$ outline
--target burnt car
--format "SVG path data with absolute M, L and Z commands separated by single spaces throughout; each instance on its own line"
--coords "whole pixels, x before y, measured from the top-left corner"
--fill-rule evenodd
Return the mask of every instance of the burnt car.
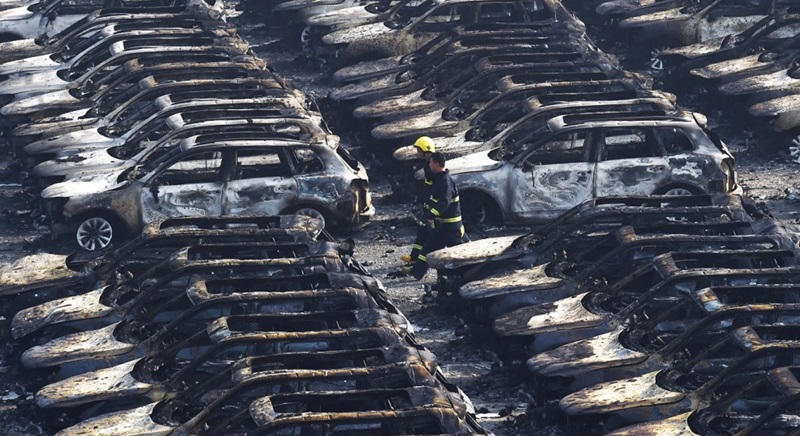
M 731 77 L 722 84 L 718 86 L 717 90 L 720 94 L 727 95 L 742 95 L 755 94 L 770 95 L 766 93 L 777 91 L 782 94 L 794 94 L 800 92 L 800 73 L 794 56 L 793 61 L 788 65 L 778 64 L 767 70 L 759 71 L 744 77 L 738 75 Z
M 116 249 L 96 257 L 83 256 L 77 253 L 62 255 L 41 253 L 24 257 L 0 267 L 0 295 L 7 296 L 34 291 L 47 297 L 47 289 L 68 289 L 73 287 L 94 286 L 95 281 L 110 279 L 117 275 L 123 276 L 149 269 L 153 263 L 180 247 L 190 245 L 201 240 L 212 242 L 259 241 L 307 241 L 317 239 L 322 233 L 322 223 L 314 218 L 298 215 L 283 216 L 239 217 L 191 217 L 157 220 L 145 226 L 141 233 Z M 18 294 L 16 300 L 23 300 Z
M 197 431 L 208 428 L 219 434 L 226 432 L 239 432 L 252 429 L 266 433 L 275 433 L 287 430 L 297 434 L 314 433 L 350 434 L 363 431 L 368 433 L 379 429 L 391 434 L 488 434 L 472 421 L 465 420 L 454 405 L 455 399 L 441 393 L 431 398 L 419 397 L 417 408 L 403 395 L 393 394 L 388 391 L 355 391 L 350 398 L 346 394 L 333 392 L 320 394 L 276 395 L 274 407 L 270 397 L 258 398 L 232 409 L 235 413 L 231 414 L 211 409 L 181 426 L 182 420 L 170 425 L 159 424 L 161 416 L 154 411 L 156 404 L 145 405 L 129 411 L 102 415 L 61 431 L 64 436 L 80 435 L 94 428 L 115 428 L 115 424 L 127 429 L 125 434 L 138 435 L 152 434 L 129 429 L 155 429 L 167 433 L 179 428 Z M 294 403 L 303 408 L 322 411 L 293 414 L 285 412 L 293 409 Z M 339 412 L 343 403 L 352 405 L 353 413 Z
M 619 325 L 615 330 L 587 339 L 574 342 L 533 356 L 527 362 L 528 370 L 540 377 L 556 377 L 569 380 L 569 391 L 585 388 L 597 383 L 633 377 L 658 369 L 667 368 L 680 361 L 685 353 L 695 353 L 731 330 L 742 326 L 766 324 L 792 323 L 798 318 L 797 303 L 800 290 L 794 283 L 734 286 L 717 286 L 692 291 L 688 296 L 676 300 L 673 306 L 662 310 L 656 300 L 642 305 L 630 314 L 626 323 Z
M 479 46 L 463 48 L 457 46 L 453 52 L 437 53 L 426 59 L 408 66 L 404 69 L 339 87 L 330 93 L 330 97 L 337 101 L 345 100 L 381 98 L 412 93 L 421 89 L 441 86 L 455 75 L 464 74 L 463 71 L 472 68 L 481 57 L 503 54 L 539 53 L 542 63 L 564 60 L 580 60 L 580 53 L 571 49 L 576 46 L 568 41 L 548 41 L 541 37 L 539 42 L 528 39 L 517 42 L 509 41 L 494 46 L 490 41 L 481 41 Z
M 790 267 L 795 264 L 794 252 L 790 250 L 756 249 L 730 250 L 714 249 L 671 253 L 658 256 L 649 264 L 638 269 L 613 283 L 598 283 L 587 292 L 550 303 L 525 307 L 502 315 L 495 320 L 495 331 L 517 336 L 536 336 L 530 348 L 535 352 L 543 351 L 572 342 L 610 332 L 626 321 L 633 311 L 646 304 L 650 304 L 650 311 L 665 310 L 690 289 L 719 285 L 728 285 L 748 279 L 778 282 L 791 280 L 795 276 L 788 274 Z
M 535 134 L 528 136 L 530 144 L 520 145 L 517 153 L 505 153 L 503 148 L 472 154 L 449 161 L 448 166 L 465 202 L 464 219 L 476 223 L 488 216 L 505 223 L 521 223 L 547 220 L 590 198 L 611 195 L 624 195 L 726 193 L 741 190 L 737 183 L 732 156 L 723 143 L 698 123 L 692 114 L 680 112 L 673 115 L 648 117 L 629 114 L 560 116 L 552 119 Z
M 345 389 L 350 386 L 361 387 L 371 378 L 377 380 L 385 377 L 386 387 L 435 386 L 441 373 L 438 369 L 435 356 L 426 349 L 409 340 L 405 343 L 352 350 L 304 351 L 289 351 L 268 355 L 249 356 L 214 375 L 204 387 L 225 388 L 235 391 L 245 389 L 248 384 L 268 388 L 285 383 L 288 377 L 297 377 L 297 388 L 313 391 L 334 388 Z M 155 401 L 165 400 L 165 394 L 174 386 L 179 386 L 183 379 L 191 381 L 192 371 L 167 380 L 138 380 L 149 378 L 147 373 L 135 368 L 143 359 L 136 359 L 130 362 L 72 377 L 47 385 L 37 392 L 37 404 L 41 407 L 67 407 L 111 399 L 123 399 L 134 396 Z M 195 388 L 176 397 L 181 404 L 184 396 L 195 397 Z M 195 398 L 196 405 L 208 406 L 205 402 Z M 85 383 L 89 379 L 95 379 L 97 383 Z M 283 389 L 292 389 L 286 384 Z M 109 383 L 98 383 L 106 379 Z M 175 400 L 166 399 L 167 404 Z
M 442 33 L 421 47 L 408 54 L 368 61 L 363 61 L 337 70 L 333 75 L 334 80 L 345 83 L 370 80 L 390 74 L 400 73 L 414 68 L 421 63 L 440 63 L 443 59 L 435 57 L 470 48 L 477 48 L 481 46 L 495 46 L 500 47 L 504 44 L 526 41 L 536 44 L 557 38 L 565 39 L 569 35 L 580 35 L 585 30 L 579 22 L 568 22 L 546 23 L 483 23 L 466 26 L 459 26 L 447 32 Z M 337 100 L 338 90 L 332 90 L 331 97 Z
M 49 200 L 50 212 L 55 221 L 53 231 L 57 234 L 74 233 L 81 247 L 90 251 L 106 248 L 114 240 L 139 231 L 148 223 L 161 217 L 247 215 L 273 215 L 277 211 L 308 213 L 325 220 L 327 225 L 356 226 L 367 222 L 374 213 L 368 188 L 368 179 L 364 167 L 337 144 L 314 143 L 265 146 L 261 144 L 238 144 L 234 143 L 206 147 L 198 146 L 190 153 L 185 153 L 149 167 L 131 167 L 119 172 L 74 179 L 51 186 L 42 191 L 42 198 Z
M 323 134 L 317 127 L 317 115 L 307 111 L 291 94 L 276 92 L 274 96 L 257 98 L 229 99 L 190 99 L 184 102 L 175 103 L 165 95 L 147 107 L 157 111 L 138 121 L 135 116 L 132 120 L 110 125 L 100 125 L 95 128 L 90 124 L 81 129 L 60 135 L 50 136 L 26 145 L 24 149 L 28 155 L 47 155 L 52 154 L 61 161 L 53 161 L 45 166 L 68 167 L 70 161 L 77 163 L 86 159 L 82 154 L 113 149 L 117 151 L 111 155 L 118 159 L 129 159 L 144 149 L 162 145 L 165 138 L 174 139 L 177 132 L 194 124 L 232 119 L 261 118 L 281 119 L 297 124 L 295 137 L 291 137 L 289 128 L 285 128 L 289 139 L 301 139 Z M 55 175 L 52 167 L 44 172 L 34 171 L 37 176 Z
M 724 60 L 690 70 L 690 74 L 706 79 L 718 79 L 727 80 L 731 78 L 744 77 L 777 68 L 777 69 L 790 67 L 796 58 L 800 43 L 800 35 L 796 35 L 784 41 L 777 45 L 755 53 L 734 59 Z
M 704 0 L 697 4 L 693 2 L 654 12 L 626 18 L 618 23 L 620 28 L 634 30 L 644 39 L 654 41 L 664 45 L 680 45 L 691 44 L 742 32 L 776 11 L 793 11 L 796 7 L 793 0 L 759 0 L 744 2 L 736 0 Z
M 733 34 L 703 42 L 680 47 L 671 48 L 661 51 L 658 56 L 664 66 L 669 69 L 670 74 L 681 76 L 687 74 L 692 70 L 710 64 L 760 53 L 766 49 L 771 49 L 790 38 L 795 36 L 800 29 L 800 16 L 795 15 L 787 17 L 773 15 L 768 16 L 745 31 L 734 35 Z
M 135 85 L 120 84 L 121 90 L 114 91 L 112 87 L 92 95 L 85 100 L 72 97 L 62 99 L 49 99 L 50 105 L 64 107 L 66 112 L 53 116 L 41 118 L 18 126 L 11 133 L 21 141 L 25 137 L 40 139 L 95 127 L 119 126 L 120 130 L 128 129 L 134 123 L 150 116 L 167 106 L 191 100 L 201 100 L 224 97 L 230 99 L 274 97 L 282 93 L 288 101 L 292 96 L 300 102 L 304 100 L 299 92 L 295 90 L 281 88 L 279 83 L 258 78 L 261 68 L 258 64 L 248 62 L 199 63 L 193 65 L 196 69 L 196 79 L 171 81 L 162 77 L 148 76 L 142 79 Z M 84 109 L 66 108 L 72 103 L 83 106 L 89 103 L 91 107 Z M 206 79 L 206 74 L 219 77 L 215 79 Z M 256 76 L 251 78 L 245 78 L 249 75 Z M 304 104 L 298 103 L 299 108 Z
M 635 82 L 637 77 L 610 64 L 602 61 L 605 55 L 591 54 L 583 54 L 578 51 L 567 50 L 567 52 L 522 53 L 518 55 L 490 55 L 476 60 L 468 66 L 443 77 L 441 81 L 427 85 L 416 91 L 375 101 L 357 107 L 353 113 L 358 118 L 385 117 L 388 122 L 402 116 L 406 117 L 433 111 L 458 103 L 459 99 L 466 101 L 490 98 L 498 92 L 519 90 L 523 92 L 528 90 L 530 96 L 537 94 L 526 87 L 550 82 L 582 84 L 596 82 Z M 573 62 L 572 66 L 565 66 L 561 72 L 560 65 L 568 65 Z
M 800 355 L 800 343 L 795 325 L 762 325 L 739 328 L 709 344 L 705 348 L 686 356 L 684 360 L 672 368 L 651 372 L 638 377 L 622 380 L 602 383 L 566 396 L 559 403 L 560 408 L 570 415 L 599 414 L 613 414 L 628 422 L 639 422 L 665 418 L 694 410 L 705 395 L 726 396 L 743 388 L 756 377 L 775 368 L 794 365 Z
M 39 335 L 59 337 L 76 329 L 83 330 L 116 322 L 127 316 L 145 316 L 171 306 L 174 311 L 189 309 L 200 310 L 217 305 L 222 306 L 234 303 L 237 298 L 252 301 L 254 305 L 265 298 L 319 298 L 318 304 L 323 304 L 322 294 L 302 293 L 307 290 L 344 289 L 341 293 L 334 292 L 331 307 L 350 308 L 369 308 L 374 306 L 342 303 L 340 297 L 347 299 L 361 298 L 350 294 L 367 292 L 371 301 L 381 301 L 381 308 L 399 313 L 386 298 L 381 284 L 375 280 L 361 275 L 364 271 L 345 250 L 330 243 L 298 243 L 278 240 L 274 243 L 233 243 L 183 247 L 170 253 L 168 257 L 158 259 L 146 270 L 131 277 L 108 277 L 89 286 L 81 286 L 48 292 L 49 301 L 18 311 L 12 322 L 13 335 L 20 337 L 53 325 L 49 332 Z M 199 288 L 186 287 L 193 281 L 217 279 Z M 329 271 L 354 272 L 358 275 L 330 275 Z M 234 291 L 239 292 L 238 297 L 228 295 Z M 266 307 L 276 302 L 263 302 Z
M 535 0 L 489 3 L 478 0 L 447 0 L 428 3 L 430 7 L 407 15 L 400 13 L 402 9 L 388 17 L 372 23 L 335 31 L 322 37 L 322 41 L 331 47 L 327 49 L 334 51 L 339 59 L 349 59 L 367 55 L 387 56 L 407 53 L 421 46 L 440 33 L 458 26 L 486 22 L 505 22 L 510 23 L 548 21 L 571 21 L 573 16 L 558 2 L 547 0 Z
M 556 92 L 550 95 L 544 85 L 540 89 L 543 94 L 524 100 L 521 105 L 527 110 L 522 116 L 514 111 L 497 115 L 484 110 L 469 118 L 478 121 L 475 126 L 468 125 L 467 119 L 439 120 L 436 127 L 458 130 L 450 136 L 433 136 L 437 151 L 443 153 L 449 158 L 501 147 L 512 149 L 517 142 L 525 143 L 521 138 L 538 130 L 552 118 L 561 115 L 585 113 L 655 113 L 659 111 L 668 112 L 675 110 L 673 104 L 657 92 L 647 91 L 615 91 L 591 93 L 589 89 L 575 85 L 570 87 L 573 92 Z M 413 145 L 399 148 L 392 153 L 394 158 L 401 161 L 416 159 L 416 152 Z M 550 83 L 551 88 L 558 88 L 557 84 Z M 615 99 L 628 96 L 633 98 Z
M 54 136 L 25 145 L 23 149 L 29 161 L 39 161 L 51 158 L 65 158 L 80 152 L 97 151 L 112 148 L 118 152 L 140 149 L 148 146 L 147 142 L 155 142 L 176 145 L 178 141 L 192 136 L 215 132 L 214 128 L 235 132 L 239 126 L 241 132 L 249 131 L 271 133 L 268 137 L 298 140 L 305 140 L 325 135 L 314 116 L 307 111 L 292 107 L 282 108 L 278 105 L 274 108 L 246 104 L 237 110 L 211 109 L 202 110 L 199 106 L 193 108 L 188 104 L 189 108 L 183 111 L 162 116 L 159 112 L 137 123 L 129 130 L 99 129 L 104 135 L 90 129 L 74 131 L 63 135 Z M 168 106 L 164 112 L 169 112 Z
M 531 265 L 521 260 L 516 268 L 509 268 L 463 285 L 459 290 L 459 297 L 486 305 L 490 303 L 489 316 L 493 317 L 527 305 L 548 303 L 571 296 L 596 287 L 598 283 L 613 283 L 626 276 L 631 270 L 651 261 L 656 256 L 665 252 L 699 250 L 769 249 L 792 248 L 794 244 L 787 238 L 778 236 L 748 235 L 734 236 L 739 232 L 752 231 L 748 225 L 721 223 L 717 225 L 706 224 L 700 225 L 695 224 L 666 226 L 661 230 L 656 226 L 638 227 L 624 226 L 608 235 L 591 242 L 564 246 L 561 255 L 555 260 Z
M 0 74 L 11 76 L 49 70 L 56 70 L 65 69 L 88 58 L 100 55 L 108 56 L 110 46 L 120 40 L 129 50 L 132 46 L 153 46 L 158 45 L 163 41 L 164 45 L 176 44 L 174 40 L 189 41 L 196 37 L 211 36 L 231 36 L 235 33 L 221 25 L 215 26 L 214 23 L 202 24 L 188 20 L 185 24 L 165 22 L 165 26 L 156 26 L 154 22 L 148 29 L 136 29 L 128 30 L 123 26 L 109 25 L 97 30 L 88 38 L 77 38 L 71 43 L 65 44 L 61 49 L 50 54 L 29 57 L 0 64 Z
M 623 428 L 610 433 L 609 436 L 654 436 L 668 434 L 699 436 L 718 434 L 719 429 L 738 436 L 746 436 L 760 434 L 792 434 L 798 430 L 797 419 L 800 414 L 800 369 L 796 366 L 786 366 L 758 374 L 744 388 L 731 391 L 722 396 L 708 395 L 700 401 L 697 410 L 681 414 L 659 421 L 654 421 Z
M 735 195 L 701 195 L 697 196 L 657 196 L 605 197 L 589 200 L 569 210 L 536 231 L 527 235 L 483 239 L 435 251 L 427 256 L 429 265 L 437 270 L 439 278 L 439 291 L 447 293 L 454 292 L 464 283 L 499 269 L 518 262 L 542 263 L 548 260 L 564 246 L 581 241 L 590 241 L 609 234 L 626 225 L 649 226 L 666 226 L 678 223 L 716 224 L 729 223 L 735 227 L 746 228 L 754 221 L 760 221 L 764 216 L 754 205 Z
M 591 59 L 562 62 L 554 61 L 542 63 L 537 59 L 529 63 L 526 54 L 491 56 L 478 60 L 477 65 L 486 61 L 499 64 L 506 62 L 513 63 L 519 62 L 513 69 L 525 70 L 525 74 L 510 74 L 515 86 L 507 88 L 502 83 L 486 86 L 481 86 L 484 79 L 491 81 L 491 76 L 502 76 L 504 72 L 493 71 L 473 85 L 468 84 L 440 97 L 433 93 L 439 102 L 431 107 L 420 107 L 397 114 L 388 119 L 381 120 L 379 125 L 372 129 L 371 134 L 377 139 L 414 138 L 424 135 L 444 135 L 455 132 L 458 127 L 476 127 L 486 124 L 499 123 L 520 118 L 528 111 L 528 107 L 522 104 L 529 97 L 536 94 L 536 90 L 528 88 L 528 84 L 543 84 L 555 80 L 572 81 L 586 81 L 614 79 L 623 73 L 601 60 Z
M 93 36 L 97 31 L 109 25 L 114 25 L 120 28 L 145 28 L 152 26 L 181 23 L 182 27 L 192 23 L 197 24 L 212 21 L 209 17 L 202 15 L 198 16 L 189 11 L 152 13 L 143 12 L 125 12 L 110 10 L 96 10 L 62 31 L 52 35 L 48 34 L 20 40 L 0 42 L 0 62 L 8 62 L 33 57 L 51 54 L 64 49 L 69 45 Z
M 298 300 L 277 293 L 264 298 L 265 290 L 260 301 L 244 298 L 250 303 L 243 313 L 233 315 L 242 307 L 232 296 L 226 304 L 200 305 L 180 311 L 173 307 L 166 307 L 161 316 L 175 315 L 173 320 L 165 322 L 139 317 L 130 317 L 122 321 L 100 328 L 66 335 L 26 350 L 23 354 L 22 361 L 28 367 L 60 366 L 62 372 L 67 373 L 71 367 L 80 366 L 80 371 L 101 369 L 144 357 L 165 344 L 183 342 L 200 332 L 208 334 L 207 342 L 214 343 L 223 338 L 250 332 L 263 332 L 274 340 L 295 339 L 298 343 L 303 340 L 295 332 L 305 333 L 379 327 L 395 331 L 402 336 L 408 333 L 406 329 L 409 323 L 404 317 L 378 309 L 358 309 L 349 311 L 323 310 L 317 312 L 291 313 L 278 313 L 287 305 L 298 304 Z M 333 292 L 319 292 L 317 308 L 324 308 L 327 304 L 334 306 L 326 297 Z M 368 303 L 370 297 L 366 296 L 361 299 Z M 196 342 L 193 347 L 202 347 Z
M 108 53 L 101 53 L 61 70 L 32 72 L 28 74 L 22 73 L 10 77 L 0 83 L 0 94 L 13 95 L 19 100 L 32 96 L 72 88 L 77 88 L 79 83 L 97 81 L 112 73 L 126 62 L 133 59 L 149 58 L 161 62 L 170 61 L 175 62 L 184 58 L 188 60 L 212 53 L 226 54 L 228 58 L 246 53 L 249 47 L 244 41 L 237 37 L 198 39 L 196 45 L 190 40 L 183 41 L 178 39 L 176 45 L 134 47 L 126 50 L 126 44 L 120 40 L 109 46 Z
M 167 0 L 137 1 L 118 0 L 107 2 L 92 0 L 69 1 L 61 0 L 50 0 L 39 3 L 0 11 L 0 33 L 5 41 L 27 38 L 35 38 L 46 33 L 57 33 L 67 28 L 93 12 L 104 7 L 121 12 L 125 10 L 147 12 L 166 12 L 175 13 L 187 10 L 192 11 L 196 14 L 204 14 L 211 18 L 216 19 L 222 15 L 223 3 L 218 1 L 194 0 L 181 0 L 175 1 Z

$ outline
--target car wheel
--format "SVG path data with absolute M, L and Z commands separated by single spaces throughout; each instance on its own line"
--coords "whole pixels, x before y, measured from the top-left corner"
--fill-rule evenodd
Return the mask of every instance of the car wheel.
M 325 228 L 327 224 L 324 214 L 320 211 L 314 208 L 310 207 L 305 207 L 297 210 L 293 213 L 299 215 L 312 217 L 318 219 L 322 222 L 322 227 Z
M 494 202 L 489 196 L 478 193 L 464 193 L 460 195 L 461 199 L 461 206 L 462 218 L 466 227 L 473 228 L 487 224 L 499 224 L 497 219 L 498 215 Z
M 93 216 L 85 219 L 79 223 L 76 232 L 76 239 L 79 246 L 85 250 L 92 252 L 102 250 L 110 246 L 116 235 L 116 230 L 111 221 L 103 217 Z
M 302 31 L 300 37 L 301 46 L 304 53 L 312 57 L 315 55 L 315 48 L 321 44 L 320 38 L 324 35 L 324 31 L 320 27 L 308 25 Z

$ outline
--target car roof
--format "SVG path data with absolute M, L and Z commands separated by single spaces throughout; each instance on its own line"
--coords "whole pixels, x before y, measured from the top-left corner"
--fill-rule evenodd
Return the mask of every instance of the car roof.
M 307 139 L 289 139 L 279 136 L 273 137 L 267 136 L 268 133 L 261 134 L 243 135 L 239 137 L 231 138 L 216 138 L 217 135 L 195 135 L 181 140 L 179 147 L 185 151 L 204 148 L 231 148 L 282 147 L 311 147 L 325 141 L 326 135 L 316 135 Z
M 624 123 L 627 125 L 639 123 L 648 123 L 670 121 L 684 123 L 689 122 L 696 123 L 690 113 L 682 111 L 673 111 L 656 110 L 652 111 L 608 113 L 591 113 L 564 115 L 558 116 L 553 118 L 548 121 L 548 125 L 551 131 L 557 131 L 569 127 L 573 127 L 578 125 L 603 126 L 612 126 Z

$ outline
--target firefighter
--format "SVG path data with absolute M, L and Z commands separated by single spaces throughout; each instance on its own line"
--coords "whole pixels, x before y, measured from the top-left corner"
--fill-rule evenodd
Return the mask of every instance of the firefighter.
M 426 255 L 430 252 L 446 247 L 458 245 L 468 241 L 462 221 L 458 191 L 446 167 L 446 160 L 443 154 L 435 152 L 430 155 L 429 164 L 432 184 L 428 190 L 428 197 L 424 200 L 423 213 L 427 226 L 427 230 L 423 229 L 420 233 L 426 232 L 422 246 L 412 267 L 405 270 L 420 281 L 428 269 Z
M 423 200 L 423 209 L 424 207 L 424 200 L 429 195 L 428 192 L 432 184 L 432 174 L 429 165 L 429 160 L 432 153 L 435 152 L 435 145 L 432 139 L 427 136 L 421 136 L 415 141 L 414 146 L 416 151 L 416 155 L 424 174 L 423 183 L 423 188 L 419 198 Z M 410 264 L 415 261 L 423 247 L 422 245 L 427 236 L 428 231 L 428 227 L 423 227 L 418 233 L 417 237 L 412 246 L 411 254 L 401 256 L 401 260 Z

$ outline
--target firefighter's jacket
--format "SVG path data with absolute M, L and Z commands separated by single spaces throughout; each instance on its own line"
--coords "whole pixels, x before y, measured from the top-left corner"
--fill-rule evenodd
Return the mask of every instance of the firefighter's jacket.
M 423 208 L 424 218 L 427 220 L 434 220 L 438 223 L 461 223 L 461 212 L 458 191 L 449 173 L 449 169 L 437 174 L 431 174 L 431 179 L 432 183 L 427 193 L 428 195 L 424 202 Z

